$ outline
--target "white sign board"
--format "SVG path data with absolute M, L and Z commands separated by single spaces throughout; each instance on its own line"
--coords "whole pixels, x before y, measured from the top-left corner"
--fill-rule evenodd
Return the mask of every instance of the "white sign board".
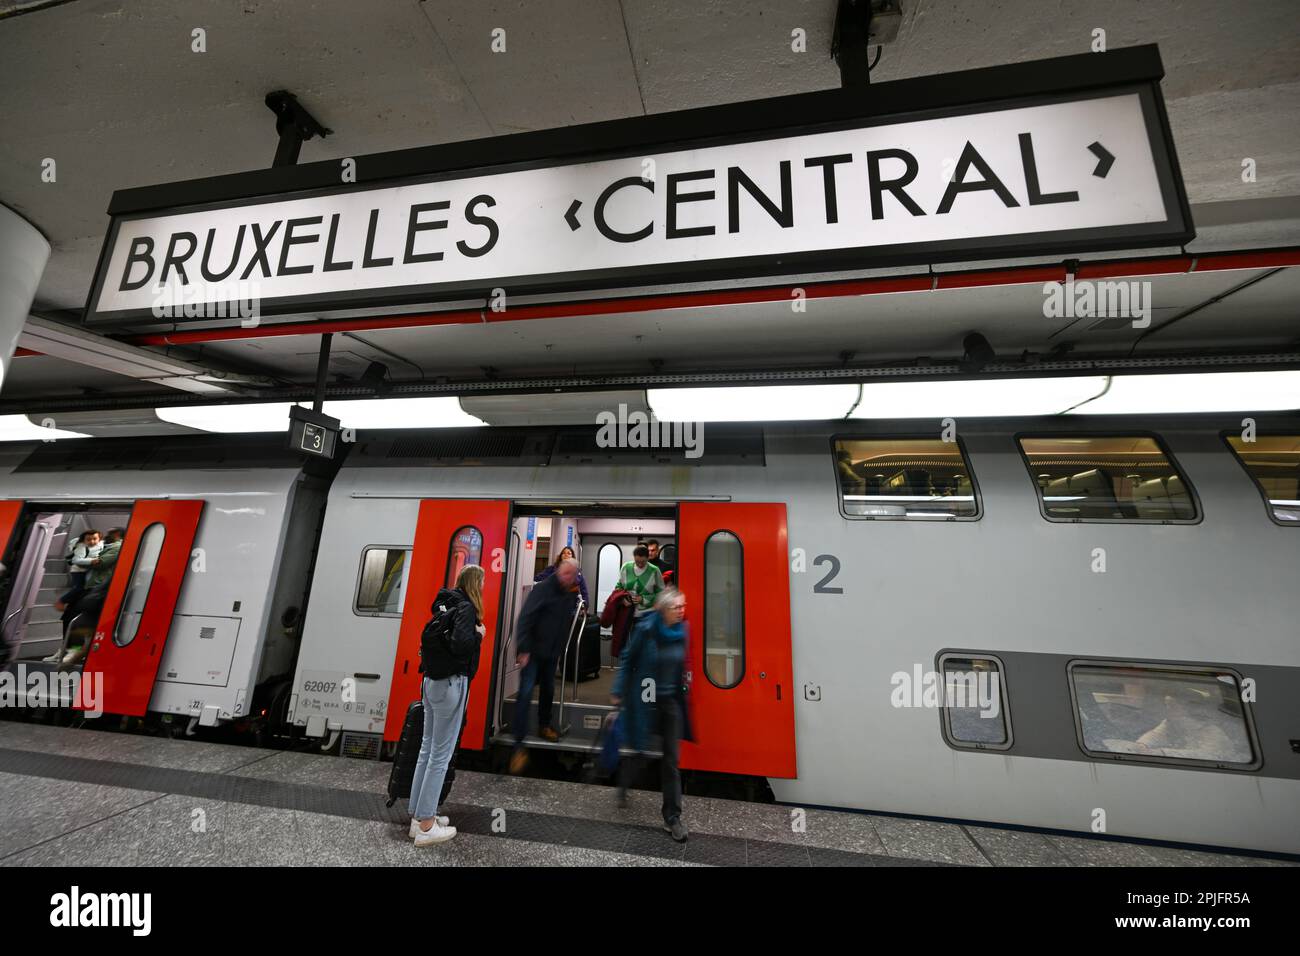
M 178 319 L 198 316 L 215 303 L 257 299 L 263 312 L 307 312 L 385 303 L 517 294 L 584 283 L 589 288 L 734 275 L 811 273 L 883 264 L 1029 255 L 1075 247 L 1140 246 L 1185 228 L 1171 173 L 1158 154 L 1152 101 L 1139 88 L 1125 92 L 901 122 L 891 122 L 593 161 L 462 175 L 386 186 L 343 184 L 326 195 L 233 202 L 218 207 L 118 219 L 104 254 L 90 311 L 98 322 L 116 317 Z

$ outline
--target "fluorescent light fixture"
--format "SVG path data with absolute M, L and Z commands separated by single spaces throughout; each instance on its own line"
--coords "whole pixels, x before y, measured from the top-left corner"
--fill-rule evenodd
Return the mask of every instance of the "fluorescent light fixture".
M 1073 410 L 1072 414 L 1148 414 L 1214 412 L 1258 412 L 1300 409 L 1300 371 L 1256 371 L 1250 372 L 1198 373 L 1115 376 L 1108 392 Z
M 360 429 L 391 428 L 430 428 L 483 426 L 486 422 L 462 410 L 458 397 L 424 397 L 422 398 L 327 401 L 323 406 L 324 414 L 340 419 L 342 426 Z
M 862 399 L 849 417 L 857 419 L 878 419 L 966 417 L 1033 416 L 1058 414 L 1103 392 L 1106 382 L 1105 376 L 945 381 L 917 381 L 868 383 L 863 386 Z
M 1071 414 L 1156 414 L 1202 412 L 1260 412 L 1300 409 L 1300 370 L 1113 376 L 1107 389 L 1107 376 L 1069 376 L 984 380 L 913 381 L 849 384 L 713 387 L 646 390 L 647 403 L 659 421 L 706 422 L 763 422 L 868 419 L 1019 417 Z M 455 397 L 326 401 L 324 411 L 352 429 L 481 427 L 487 423 L 463 410 Z M 155 413 L 164 421 L 212 432 L 287 432 L 289 403 L 161 407 Z M 28 440 L 50 437 L 50 432 L 31 424 L 24 416 L 0 416 L 0 440 Z M 69 432 L 55 432 L 53 437 L 85 437 Z
M 323 404 L 323 413 L 339 419 L 342 427 L 362 429 L 379 428 L 424 428 L 478 426 L 484 424 L 481 420 L 464 412 L 455 396 L 403 399 L 375 399 L 330 401 Z M 211 432 L 234 433 L 288 431 L 290 403 L 262 403 L 256 404 L 170 407 L 155 409 L 157 416 L 165 421 Z
M 862 384 L 859 402 L 856 385 L 812 385 L 661 389 L 647 391 L 648 402 L 661 421 L 769 421 L 855 419 L 1022 417 L 1074 414 L 1161 414 L 1207 412 L 1261 412 L 1300 409 L 1300 371 L 1269 371 L 1111 376 L 1098 375 L 979 380 L 872 382 Z
M 659 421 L 708 422 L 823 420 L 843 418 L 857 399 L 858 385 L 834 384 L 828 385 L 753 386 L 662 389 L 647 389 L 647 403 Z
M 255 403 L 226 405 L 166 407 L 155 408 L 155 414 L 164 421 L 204 431 L 227 433 L 272 432 L 288 432 L 290 403 Z
M 20 414 L 13 415 L 0 415 L 0 441 L 40 441 L 65 438 L 86 438 L 86 434 L 62 430 L 52 426 L 58 423 L 54 415 L 47 416 L 41 420 L 51 422 L 51 426 L 44 426 L 33 423 L 27 416 Z

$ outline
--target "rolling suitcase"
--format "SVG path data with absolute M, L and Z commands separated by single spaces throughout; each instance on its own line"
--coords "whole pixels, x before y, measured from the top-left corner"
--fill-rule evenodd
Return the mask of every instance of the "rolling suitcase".
M 570 647 L 567 662 L 567 681 L 574 683 L 584 681 L 599 676 L 601 667 L 601 626 L 597 620 L 586 625 L 580 642 L 575 640 L 574 645 Z
M 392 807 L 398 799 L 409 798 L 423 736 L 424 716 L 422 700 L 417 699 L 409 705 L 394 757 L 388 787 L 388 799 L 385 806 Z
M 409 706 L 395 753 L 389 781 L 387 807 L 392 807 L 398 799 L 409 799 L 424 732 L 424 716 L 422 700 L 418 698 Z M 439 806 L 446 801 L 455 778 L 457 757 L 459 749 L 459 734 L 463 733 L 469 693 L 463 705 L 457 743 L 449 762 L 439 800 Z

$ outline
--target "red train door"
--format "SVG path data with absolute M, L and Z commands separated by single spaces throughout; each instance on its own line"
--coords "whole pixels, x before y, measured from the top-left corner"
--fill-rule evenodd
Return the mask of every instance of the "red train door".
M 8 557 L 9 546 L 23 508 L 23 502 L 16 500 L 5 500 L 0 502 L 0 562 L 5 561 Z M 7 636 L 5 632 L 8 621 L 0 622 L 0 665 L 5 661 Z M 4 616 L 6 608 L 4 603 L 0 601 L 0 616 Z M 10 573 L 17 574 L 17 568 L 11 568 Z
M 15 500 L 0 501 L 0 560 L 6 555 L 12 534 L 16 526 L 23 507 L 23 501 Z
M 479 671 L 472 681 L 460 745 L 468 749 L 482 749 L 486 744 L 486 727 L 499 604 L 503 583 L 510 505 L 508 500 L 423 500 L 420 506 L 391 686 L 384 740 L 398 741 L 408 706 L 420 695 L 419 648 L 421 634 L 430 617 L 433 600 L 441 587 L 454 585 L 455 575 L 466 564 L 480 564 L 485 570 L 483 593 L 485 636 L 481 644 Z
M 189 559 L 204 502 L 200 500 L 139 500 L 134 503 L 118 560 L 83 669 L 83 678 L 97 673 L 101 681 L 103 711 L 140 717 L 146 713 Z
M 690 640 L 692 718 L 695 743 L 682 743 L 682 767 L 767 777 L 792 778 L 797 777 L 786 508 L 783 503 L 683 503 L 679 506 L 678 551 L 679 584 L 686 598 Z

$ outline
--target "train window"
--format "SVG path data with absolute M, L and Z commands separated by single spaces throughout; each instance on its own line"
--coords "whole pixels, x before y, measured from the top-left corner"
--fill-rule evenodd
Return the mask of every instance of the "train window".
M 156 522 L 148 526 L 141 537 L 114 634 L 114 643 L 124 648 L 135 639 L 146 604 L 152 581 L 155 575 L 165 536 L 165 528 L 162 523 Z
M 1254 440 L 1247 442 L 1238 435 L 1229 435 L 1226 439 L 1229 446 L 1260 489 L 1272 517 L 1277 523 L 1300 527 L 1300 436 L 1256 436 Z
M 482 534 L 477 528 L 470 526 L 463 526 L 452 535 L 444 587 L 453 588 L 461 570 L 468 565 L 481 563 L 483 538 Z
M 1069 669 L 1078 738 L 1084 751 L 1092 756 L 1145 761 L 1209 765 L 1250 769 L 1259 765 L 1237 676 L 1223 669 L 1192 667 L 1084 663 L 1072 662 Z
M 944 734 L 950 746 L 966 749 L 1008 749 L 1011 745 L 1010 724 L 1002 665 L 995 657 L 942 654 L 939 668 L 943 678 L 944 704 L 941 710 Z
M 937 438 L 843 438 L 834 440 L 834 454 L 842 513 L 847 517 L 906 519 L 946 519 L 979 517 L 978 501 L 970 467 L 958 442 L 944 442 Z
M 1077 437 L 1023 437 L 1018 441 L 1039 493 L 1042 512 L 1049 520 L 1152 521 L 1196 521 L 1197 509 L 1190 488 L 1170 457 L 1153 436 L 1085 436 Z
M 600 547 L 598 552 L 596 586 L 596 602 L 595 607 L 597 614 L 604 608 L 606 602 L 618 583 L 621 567 L 623 562 L 622 549 L 616 543 L 608 542 Z
M 409 574 L 409 560 L 410 548 L 369 546 L 363 550 L 354 608 L 354 613 L 359 615 L 400 617 L 407 578 Z
M 704 650 L 706 675 L 713 684 L 724 689 L 736 686 L 744 675 L 744 610 L 743 549 L 738 537 L 727 531 L 717 531 L 706 540 L 704 551 Z

